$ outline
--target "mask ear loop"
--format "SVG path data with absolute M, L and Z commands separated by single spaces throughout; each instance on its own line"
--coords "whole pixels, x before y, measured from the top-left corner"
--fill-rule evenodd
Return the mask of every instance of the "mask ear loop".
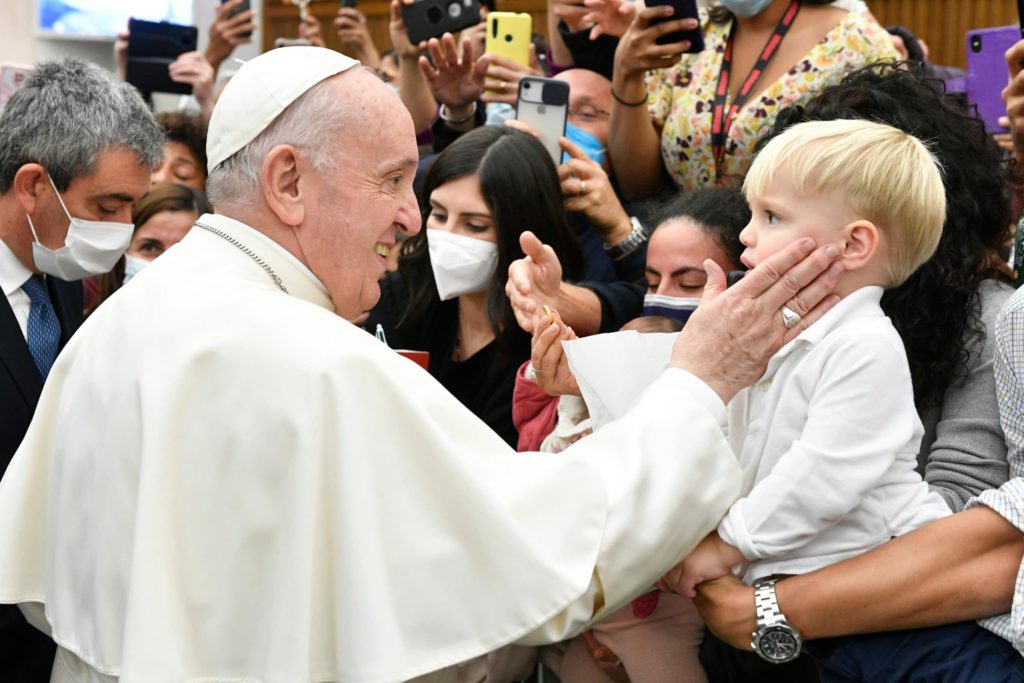
M 58 191 L 52 178 L 47 171 L 47 176 L 52 188 L 53 188 L 58 200 L 68 219 L 72 221 L 73 219 L 62 198 L 59 191 Z

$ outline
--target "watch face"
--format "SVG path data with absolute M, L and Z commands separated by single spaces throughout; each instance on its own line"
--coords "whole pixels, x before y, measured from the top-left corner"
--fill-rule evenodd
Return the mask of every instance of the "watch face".
M 755 647 L 762 657 L 771 661 L 782 663 L 794 659 L 799 653 L 799 642 L 794 634 L 789 629 L 779 626 L 771 626 L 761 632 Z

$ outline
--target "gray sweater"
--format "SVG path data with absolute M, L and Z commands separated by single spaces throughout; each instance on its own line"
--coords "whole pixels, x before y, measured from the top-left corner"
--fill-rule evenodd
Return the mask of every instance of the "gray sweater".
M 941 405 L 925 410 L 920 415 L 925 431 L 918 457 L 918 468 L 931 488 L 941 494 L 953 512 L 961 511 L 969 499 L 982 491 L 999 486 L 1008 480 L 1007 449 L 1000 424 L 993 372 L 994 325 L 997 315 L 1014 291 L 1009 285 L 990 280 L 980 284 L 981 320 L 987 334 L 979 350 L 970 356 L 967 380 L 947 388 Z

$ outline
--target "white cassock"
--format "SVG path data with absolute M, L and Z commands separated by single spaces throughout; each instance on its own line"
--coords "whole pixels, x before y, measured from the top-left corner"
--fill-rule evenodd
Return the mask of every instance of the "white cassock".
M 54 681 L 270 683 L 448 680 L 450 666 L 511 642 L 537 643 L 562 639 L 633 598 L 672 566 L 715 526 L 739 493 L 741 471 L 722 433 L 724 409 L 708 387 L 682 370 L 667 370 L 626 417 L 560 454 L 517 454 L 421 369 L 338 316 L 321 285 L 299 262 L 261 234 L 227 217 L 206 215 L 201 220 L 252 251 L 282 282 L 286 295 L 261 265 L 226 239 L 198 228 L 99 308 L 64 349 L 48 379 L 30 429 L 0 486 L 0 602 L 17 603 L 59 643 Z

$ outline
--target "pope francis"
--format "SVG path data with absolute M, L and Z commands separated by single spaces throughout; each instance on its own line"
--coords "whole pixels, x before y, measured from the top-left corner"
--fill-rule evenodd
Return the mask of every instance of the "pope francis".
M 214 111 L 209 132 L 209 191 L 219 214 L 201 216 L 187 237 L 103 305 L 68 344 L 49 374 L 34 420 L 0 487 L 0 603 L 18 603 L 34 625 L 50 634 L 59 646 L 51 681 L 150 683 L 451 681 L 453 665 L 511 642 L 535 643 L 565 638 L 647 589 L 712 529 L 738 493 L 741 473 L 722 433 L 723 401 L 759 376 L 770 354 L 833 304 L 834 254 L 805 242 L 793 245 L 725 293 L 720 270 L 677 347 L 672 364 L 626 417 L 557 456 L 516 454 L 426 373 L 347 321 L 373 305 L 397 232 L 417 233 L 421 220 L 411 185 L 417 161 L 412 120 L 399 101 L 371 72 L 338 53 L 313 47 L 272 50 L 244 65 L 228 85 Z M 802 324 L 787 330 L 777 312 L 783 304 L 805 315 Z

